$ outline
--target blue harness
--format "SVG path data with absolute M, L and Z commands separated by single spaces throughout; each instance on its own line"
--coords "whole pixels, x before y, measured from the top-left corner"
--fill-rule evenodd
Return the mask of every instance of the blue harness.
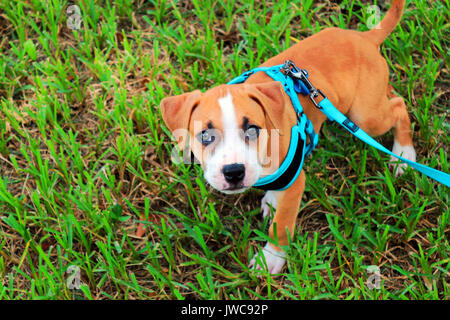
M 253 74 L 260 71 L 264 72 L 273 79 L 280 82 L 283 86 L 286 93 L 290 98 L 295 111 L 297 115 L 297 124 L 291 128 L 291 139 L 289 149 L 285 159 L 277 171 L 272 174 L 259 179 L 253 186 L 265 190 L 283 190 L 291 186 L 301 172 L 305 157 L 309 155 L 318 143 L 318 136 L 314 131 L 312 123 L 306 116 L 297 95 L 299 93 L 309 96 L 314 105 L 327 116 L 330 121 L 336 121 L 347 130 L 362 141 L 382 151 L 399 159 L 417 170 L 449 187 L 450 185 L 450 175 L 440 171 L 404 158 L 395 154 L 380 144 L 361 129 L 338 110 L 333 105 L 322 92 L 314 87 L 308 79 L 308 74 L 306 70 L 298 69 L 292 61 L 288 60 L 282 65 L 256 68 L 246 72 L 232 80 L 227 84 L 236 84 L 244 82 Z M 323 98 L 318 104 L 316 100 L 320 94 Z M 309 143 L 306 142 L 308 136 L 309 138 Z

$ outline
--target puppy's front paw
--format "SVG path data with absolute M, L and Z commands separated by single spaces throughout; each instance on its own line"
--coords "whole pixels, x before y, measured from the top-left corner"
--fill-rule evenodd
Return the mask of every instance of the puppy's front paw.
M 271 213 L 271 205 L 275 211 L 277 204 L 277 198 L 274 191 L 267 191 L 265 195 L 262 199 L 261 204 L 261 211 L 263 215 L 263 218 L 265 218 L 269 215 L 272 216 Z
M 394 140 L 394 144 L 393 147 L 392 152 L 409 160 L 412 161 L 416 162 L 416 153 L 414 147 L 410 145 L 406 146 L 401 146 L 398 142 Z M 405 163 L 401 162 L 397 164 L 396 163 L 395 176 L 396 177 L 401 176 L 404 172 L 407 166 L 409 166 Z M 391 163 L 395 163 L 401 161 L 396 158 L 392 156 L 391 157 Z
M 266 269 L 270 274 L 276 274 L 280 273 L 286 261 L 286 254 L 282 251 L 278 251 L 273 248 L 268 242 L 262 250 L 262 256 L 258 252 L 249 263 L 249 267 L 258 270 Z

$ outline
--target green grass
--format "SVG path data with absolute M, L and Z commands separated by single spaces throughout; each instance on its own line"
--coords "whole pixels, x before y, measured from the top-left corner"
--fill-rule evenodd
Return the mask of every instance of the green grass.
M 247 269 L 247 263 L 267 238 L 268 220 L 262 220 L 259 210 L 261 191 L 254 190 L 234 197 L 223 196 L 206 184 L 198 166 L 173 165 L 170 160 L 172 145 L 160 116 L 159 103 L 163 97 L 197 89 L 205 90 L 229 80 L 310 35 L 330 26 L 366 30 L 367 1 L 215 1 L 80 1 L 81 29 L 68 29 L 67 1 L 1 1 L 0 7 L 0 299 L 445 299 L 449 299 L 449 189 L 412 170 L 396 180 L 387 164 L 389 158 L 348 135 L 346 131 L 329 123 L 323 127 L 319 146 L 306 162 L 307 184 L 295 233 L 292 237 L 285 272 L 277 277 Z M 413 122 L 415 144 L 419 162 L 448 172 L 448 125 L 449 1 L 409 1 L 401 23 L 381 47 L 391 69 L 391 84 L 407 102 Z M 379 266 L 382 279 L 381 288 L 370 290 L 366 285 L 369 265 Z M 72 267 L 79 268 L 82 284 L 79 290 L 69 288 Z M 148 229 L 144 237 L 134 236 L 142 216 Z M 378 140 L 391 147 L 391 133 Z M 387 4 L 379 6 L 386 13 Z

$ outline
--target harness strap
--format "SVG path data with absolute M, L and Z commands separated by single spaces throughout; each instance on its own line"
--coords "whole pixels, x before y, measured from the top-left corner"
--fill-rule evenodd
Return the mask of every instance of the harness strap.
M 259 179 L 254 185 L 254 187 L 264 190 L 284 190 L 291 186 L 301 172 L 305 156 L 306 142 L 305 127 L 305 120 L 299 125 L 292 127 L 291 132 L 291 139 L 289 149 L 284 161 L 275 173 L 272 174 Z

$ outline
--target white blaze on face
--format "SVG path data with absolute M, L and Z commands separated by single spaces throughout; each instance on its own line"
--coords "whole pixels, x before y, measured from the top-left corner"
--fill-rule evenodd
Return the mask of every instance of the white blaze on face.
M 236 117 L 235 108 L 232 97 L 229 93 L 224 97 L 220 98 L 218 102 L 222 112 L 222 124 L 223 126 L 222 139 L 214 151 L 213 155 L 207 161 L 205 171 L 205 179 L 215 188 L 226 193 L 233 193 L 240 192 L 251 186 L 259 179 L 262 169 L 258 162 L 257 149 L 248 146 L 245 142 L 242 129 L 238 125 L 239 121 Z M 242 187 L 238 190 L 224 190 L 232 186 L 225 180 L 222 170 L 224 166 L 232 164 L 243 164 L 245 167 L 245 176 L 242 182 Z

